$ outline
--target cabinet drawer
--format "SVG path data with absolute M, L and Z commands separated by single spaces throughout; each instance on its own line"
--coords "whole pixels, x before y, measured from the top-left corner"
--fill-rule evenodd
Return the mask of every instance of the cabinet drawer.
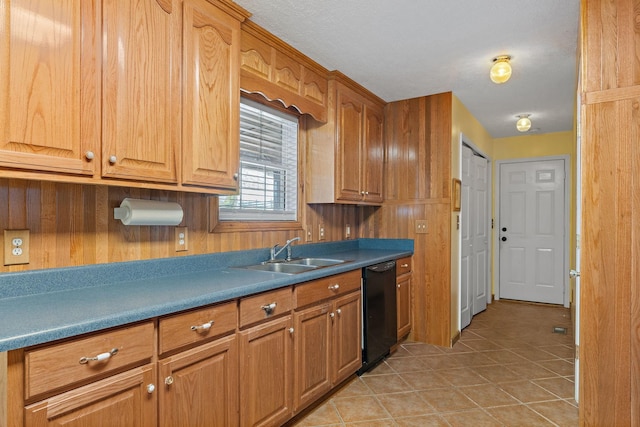
M 207 340 L 213 337 L 235 331 L 237 324 L 237 304 L 235 300 L 234 301 L 218 305 L 206 307 L 185 313 L 170 316 L 160 319 L 159 324 L 159 350 L 160 354 L 191 344 Z
M 252 296 L 240 299 L 240 327 L 275 317 L 285 313 L 289 313 L 293 306 L 293 300 L 291 287 L 280 289 Z
M 25 398 L 27 399 L 43 393 L 93 378 L 126 366 L 142 363 L 151 359 L 154 351 L 154 329 L 153 322 L 146 323 L 82 337 L 73 340 L 25 351 Z M 100 360 L 89 360 L 96 357 Z
M 301 307 L 329 298 L 347 293 L 354 290 L 359 290 L 361 285 L 361 270 L 355 270 L 350 272 L 339 274 L 316 280 L 295 287 L 296 306 Z
M 396 263 L 396 275 L 399 276 L 408 273 L 412 271 L 412 257 L 411 256 L 398 259 Z

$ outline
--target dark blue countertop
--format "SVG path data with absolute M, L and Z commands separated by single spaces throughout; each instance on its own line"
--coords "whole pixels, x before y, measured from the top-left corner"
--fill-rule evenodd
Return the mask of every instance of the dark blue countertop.
M 269 250 L 265 249 L 171 258 L 2 274 L 0 276 L 0 351 L 7 351 L 143 320 L 274 289 L 356 269 L 413 254 L 413 241 L 406 239 L 360 239 L 347 241 L 292 246 L 294 257 L 326 257 L 351 261 L 346 263 L 292 275 L 244 269 L 238 267 L 260 263 L 269 258 Z

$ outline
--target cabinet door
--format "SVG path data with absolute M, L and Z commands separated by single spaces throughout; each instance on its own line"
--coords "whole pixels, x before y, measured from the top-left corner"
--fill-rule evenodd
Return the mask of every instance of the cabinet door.
M 94 162 L 90 161 L 88 151 L 98 156 L 100 112 L 97 97 L 99 86 L 97 68 L 96 21 L 98 14 L 95 2 L 80 0 L 59 1 L 37 0 L 18 0 L 4 3 L 0 9 L 0 21 L 2 25 L 2 41 L 0 48 L 0 167 L 89 175 L 94 175 Z
M 382 112 L 377 109 L 365 106 L 364 125 L 364 133 L 362 143 L 363 147 L 362 152 L 362 164 L 364 199 L 365 202 L 374 203 L 383 203 L 383 167 L 384 155 L 383 132 L 383 117 Z
M 335 315 L 331 310 L 331 304 L 327 302 L 295 313 L 294 317 L 295 323 L 295 376 L 294 399 L 294 411 L 299 411 L 331 389 L 330 367 L 331 347 L 330 335 L 331 329 L 330 316 Z
M 400 339 L 409 333 L 411 329 L 411 274 L 405 274 L 397 278 L 397 338 Z
M 292 379 L 293 375 L 292 366 L 293 336 L 291 314 L 282 318 L 266 322 L 240 332 L 240 353 L 242 357 L 240 364 L 240 399 L 241 405 L 240 418 L 242 426 L 270 426 L 279 425 L 290 417 L 292 413 L 291 400 Z
M 103 15 L 102 25 L 103 57 L 103 141 L 102 174 L 106 177 L 176 183 L 176 149 L 180 144 L 180 48 L 181 44 L 180 25 L 180 0 L 104 0 L 102 5 Z
M 156 408 L 157 403 L 154 390 L 155 370 L 150 364 L 143 367 L 134 369 L 70 391 L 25 407 L 25 425 L 32 427 L 59 426 L 116 426 L 149 427 L 155 426 L 157 421 Z
M 362 102 L 358 96 L 348 89 L 339 86 L 337 92 L 337 121 L 336 128 L 337 136 L 336 193 L 338 200 L 353 201 L 362 201 L 361 176 L 361 146 L 363 107 Z
M 333 319 L 333 334 L 332 338 L 333 344 L 333 362 L 332 383 L 336 385 L 357 371 L 362 365 L 361 330 L 362 330 L 361 321 L 361 294 L 359 291 L 337 298 L 333 303 L 335 315 Z
M 159 364 L 159 380 L 160 394 L 159 401 L 160 426 L 177 427 L 237 426 L 239 421 L 238 412 L 238 360 L 236 335 L 232 335 L 161 360 Z
M 235 190 L 237 186 L 236 174 L 238 170 L 239 156 L 239 110 L 240 22 L 204 0 L 187 0 L 184 4 L 183 31 L 184 35 L 183 85 L 183 136 L 182 140 L 183 170 L 183 183 Z

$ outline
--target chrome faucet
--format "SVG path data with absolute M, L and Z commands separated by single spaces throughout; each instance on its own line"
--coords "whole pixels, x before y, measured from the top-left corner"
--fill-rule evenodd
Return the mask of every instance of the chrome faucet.
M 277 256 L 281 253 L 286 249 L 287 251 L 286 261 L 290 261 L 292 256 L 291 251 L 291 244 L 296 241 L 300 240 L 300 237 L 296 237 L 286 241 L 284 246 L 277 250 L 275 249 L 277 249 L 279 245 L 277 244 L 273 246 L 270 250 L 270 261 L 275 261 Z

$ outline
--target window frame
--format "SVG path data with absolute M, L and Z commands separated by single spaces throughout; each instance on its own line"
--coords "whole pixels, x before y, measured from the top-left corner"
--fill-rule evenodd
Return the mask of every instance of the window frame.
M 285 113 L 294 115 L 298 117 L 297 154 L 297 193 L 296 220 L 284 220 L 280 221 L 270 220 L 221 220 L 219 214 L 219 196 L 211 196 L 209 200 L 209 232 L 214 233 L 257 231 L 255 230 L 268 231 L 297 230 L 303 230 L 302 221 L 304 202 L 304 162 L 306 145 L 303 140 L 306 133 L 306 121 L 303 115 L 293 107 L 285 108 L 281 103 L 273 101 L 268 101 L 260 95 L 242 93 L 242 97 Z

